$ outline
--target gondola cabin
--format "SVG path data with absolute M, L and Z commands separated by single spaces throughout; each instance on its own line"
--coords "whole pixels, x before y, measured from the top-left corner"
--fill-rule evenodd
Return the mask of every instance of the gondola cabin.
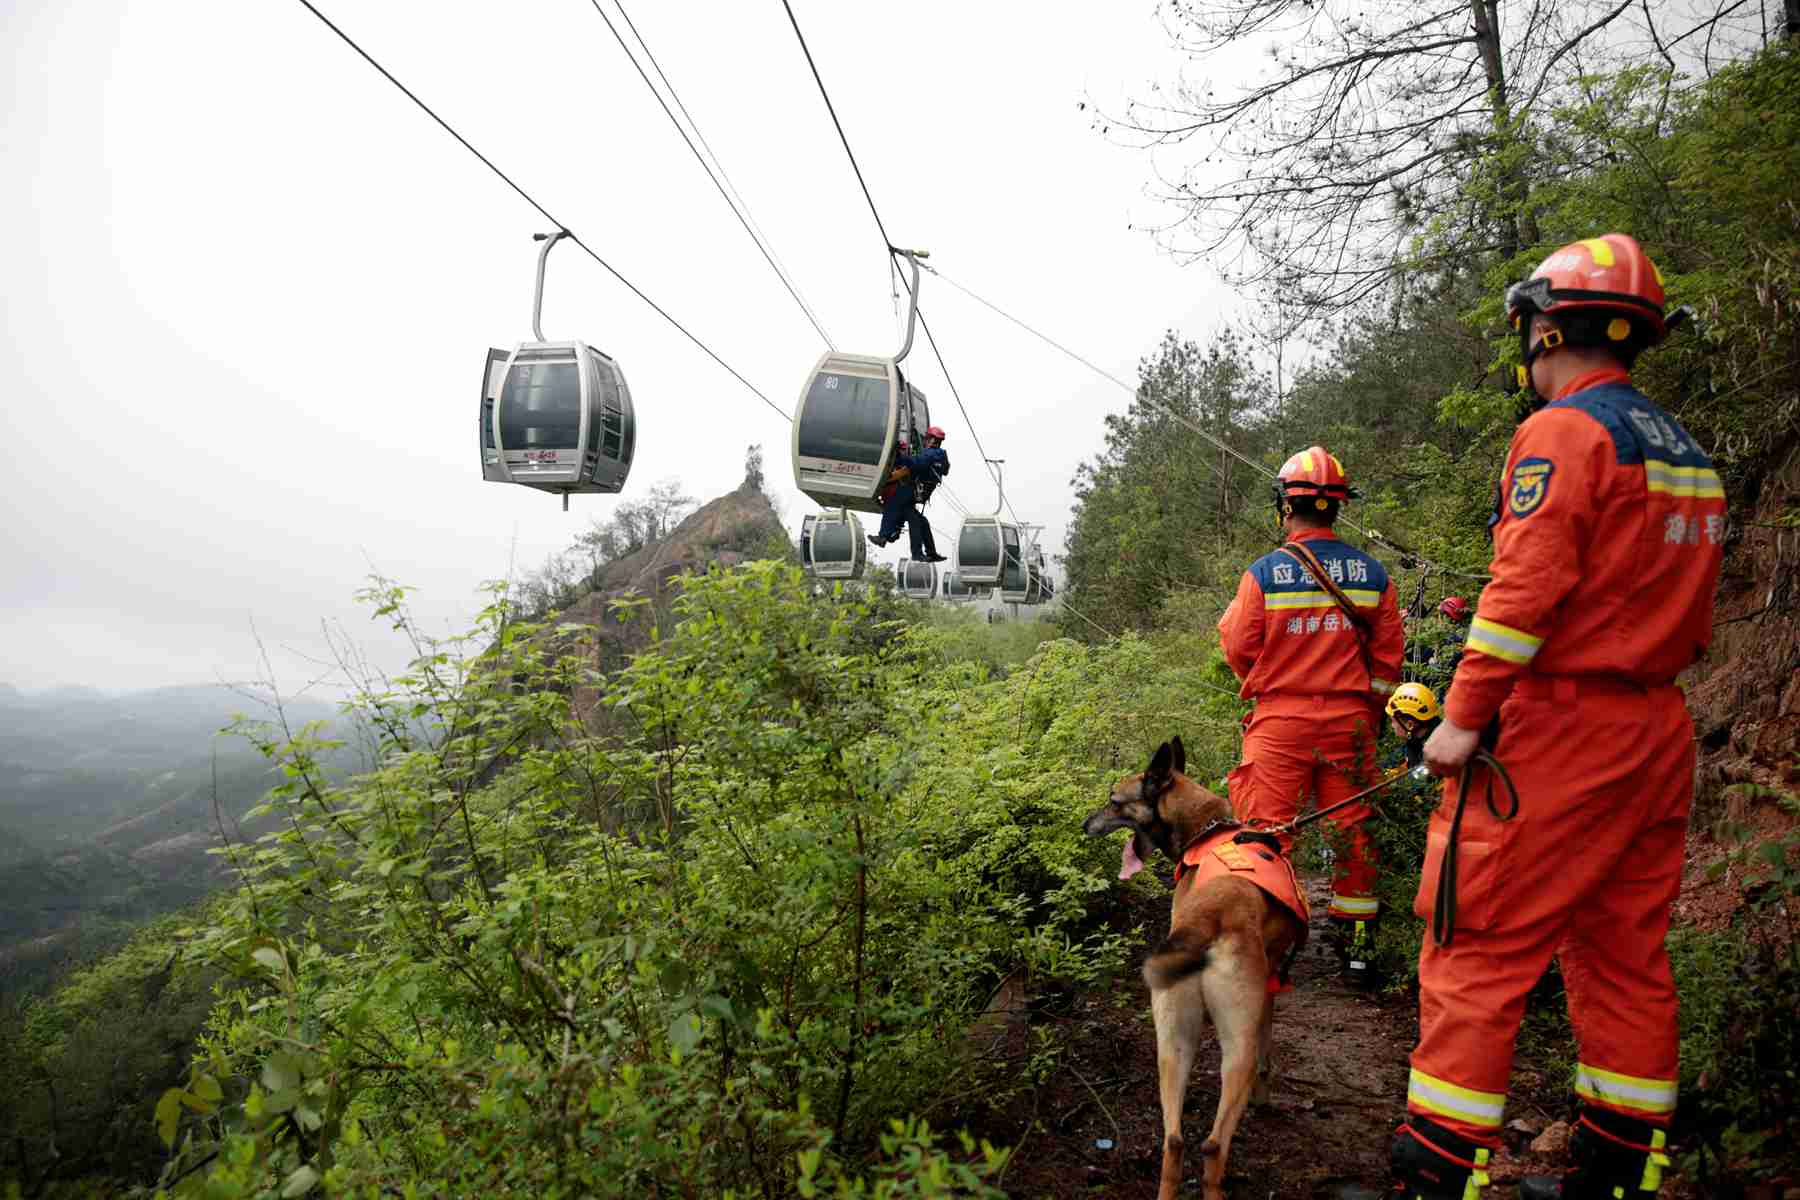
M 1027 558 L 1030 569 L 1029 593 L 1025 603 L 1030 604 L 1043 604 L 1048 602 L 1054 592 L 1054 585 L 1050 578 L 1046 560 L 1041 548 L 1034 541 L 1029 548 Z
M 1033 565 L 1016 527 L 1003 525 L 1002 531 L 1005 559 L 999 587 L 999 598 L 1006 603 L 1033 603 Z
M 898 572 L 899 589 L 905 597 L 929 601 L 935 597 L 937 589 L 937 571 L 935 563 L 915 560 L 901 560 Z
M 1034 546 L 1035 567 L 1033 581 L 1037 597 L 1032 603 L 1048 604 L 1055 598 L 1055 585 L 1048 568 L 1041 548 Z
M 1023 538 L 1018 525 L 993 516 L 968 516 L 963 522 L 957 541 L 957 570 L 963 582 L 972 588 L 981 589 L 1004 586 L 1006 582 L 1004 566 L 1009 561 L 1019 563 Z
M 626 482 L 635 452 L 635 417 L 628 384 L 614 359 L 580 341 L 522 343 L 511 351 L 488 350 L 481 402 L 479 436 L 483 476 L 486 481 L 513 483 L 561 495 L 621 492 Z
M 862 525 L 855 513 L 841 508 L 804 517 L 801 535 L 801 556 L 804 569 L 815 578 L 834 580 L 854 580 L 863 578 L 867 557 L 867 544 Z
M 973 601 L 979 594 L 962 581 L 958 572 L 954 571 L 943 572 L 940 576 L 940 599 L 950 602 L 962 602 Z
M 925 395 L 909 383 L 895 359 L 834 353 L 822 355 L 805 385 L 794 417 L 792 449 L 796 488 L 822 505 L 879 513 L 882 504 L 878 499 L 902 440 L 916 449 L 931 421 Z

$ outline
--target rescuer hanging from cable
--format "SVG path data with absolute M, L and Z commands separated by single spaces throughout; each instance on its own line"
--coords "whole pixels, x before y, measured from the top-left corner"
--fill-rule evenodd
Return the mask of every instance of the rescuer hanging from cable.
M 1239 820 L 1279 824 L 1294 819 L 1305 795 L 1324 808 L 1374 781 L 1374 748 L 1383 720 L 1382 704 L 1400 680 L 1405 641 L 1393 584 L 1379 560 L 1338 540 L 1333 529 L 1342 502 L 1356 497 L 1338 460 L 1318 445 L 1289 458 L 1273 486 L 1287 545 L 1251 563 L 1219 625 L 1221 645 L 1232 670 L 1243 680 L 1241 695 L 1256 702 L 1246 729 L 1240 763 L 1228 776 L 1230 799 Z M 1378 912 L 1374 850 L 1361 824 L 1372 810 L 1359 803 L 1330 816 L 1349 844 L 1337 859 L 1329 915 L 1340 935 L 1353 982 L 1367 981 L 1372 954 L 1356 950 L 1372 940 L 1370 926 Z
M 1561 247 L 1507 295 L 1507 313 L 1521 340 L 1523 382 L 1537 405 L 1513 436 L 1494 522 L 1494 560 L 1440 726 L 1424 748 L 1427 766 L 1453 780 L 1430 826 L 1417 910 L 1430 917 L 1461 771 L 1497 718 L 1496 755 L 1509 766 L 1523 800 L 1519 819 L 1501 823 L 1482 804 L 1468 803 L 1458 835 L 1455 935 L 1440 946 L 1428 937 L 1420 954 L 1420 1039 L 1411 1059 L 1407 1118 L 1391 1148 L 1392 1196 L 1479 1200 L 1490 1152 L 1499 1146 L 1514 1041 L 1528 992 L 1557 954 L 1579 1047 L 1571 1170 L 1560 1180 L 1527 1176 L 1519 1188 L 1523 1200 L 1641 1197 L 1658 1192 L 1677 1087 L 1676 995 L 1664 942 L 1680 880 L 1695 760 L 1692 727 L 1675 675 L 1698 659 L 1709 643 L 1726 520 L 1724 492 L 1710 461 L 1681 426 L 1632 386 L 1628 372 L 1639 353 L 1667 336 L 1662 281 L 1645 252 L 1628 235 L 1610 234 Z M 1366 1189 L 1344 1189 L 1344 1197 L 1373 1197 Z

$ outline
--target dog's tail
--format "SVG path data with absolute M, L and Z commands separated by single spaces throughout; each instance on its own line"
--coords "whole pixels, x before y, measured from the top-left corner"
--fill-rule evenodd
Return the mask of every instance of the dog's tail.
M 1164 990 L 1205 969 L 1209 961 L 1209 951 L 1219 932 L 1219 920 L 1215 914 L 1208 913 L 1195 922 L 1172 931 L 1145 962 L 1142 975 L 1150 988 L 1156 991 Z

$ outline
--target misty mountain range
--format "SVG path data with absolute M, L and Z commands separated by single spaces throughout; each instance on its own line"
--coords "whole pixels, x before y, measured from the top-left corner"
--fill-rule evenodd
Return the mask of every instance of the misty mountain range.
M 238 836 L 237 822 L 275 780 L 267 763 L 244 738 L 219 733 L 239 714 L 258 720 L 274 716 L 265 703 L 219 685 L 180 686 L 117 694 L 76 686 L 30 694 L 0 683 L 0 994 L 32 985 L 63 964 L 115 946 L 137 924 L 195 901 L 229 880 L 210 848 L 217 845 L 221 821 Z M 336 716 L 334 705 L 302 699 L 284 704 L 291 727 Z

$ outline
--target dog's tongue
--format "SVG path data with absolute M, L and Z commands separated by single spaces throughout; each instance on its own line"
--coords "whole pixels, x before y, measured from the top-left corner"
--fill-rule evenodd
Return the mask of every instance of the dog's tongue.
M 1121 868 L 1118 878 L 1122 880 L 1127 880 L 1145 867 L 1135 848 L 1135 835 L 1128 835 L 1124 843 Z

